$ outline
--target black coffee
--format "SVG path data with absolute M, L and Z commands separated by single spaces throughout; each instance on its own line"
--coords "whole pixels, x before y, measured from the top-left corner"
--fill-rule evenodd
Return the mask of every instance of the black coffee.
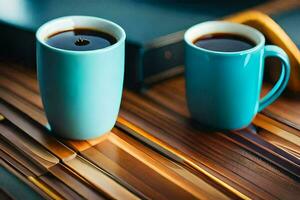
M 50 35 L 46 41 L 46 43 L 54 47 L 67 50 L 82 51 L 101 49 L 107 47 L 116 43 L 117 42 L 116 38 L 115 38 L 109 34 L 96 30 L 82 28 L 82 29 L 78 28 L 78 29 L 62 31 Z
M 200 37 L 195 40 L 194 43 L 197 46 L 208 50 L 224 52 L 234 52 L 246 50 L 251 48 L 255 46 L 256 44 L 251 40 L 241 35 L 228 33 L 214 33 L 210 34 L 207 34 Z

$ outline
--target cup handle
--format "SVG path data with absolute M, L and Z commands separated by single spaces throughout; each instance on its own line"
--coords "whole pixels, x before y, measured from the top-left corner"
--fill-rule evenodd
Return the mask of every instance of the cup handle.
M 286 53 L 280 47 L 273 45 L 266 45 L 264 48 L 264 59 L 268 57 L 275 57 L 279 58 L 282 64 L 281 66 L 282 66 L 281 74 L 278 80 L 272 89 L 260 100 L 259 105 L 258 112 L 259 112 L 276 100 L 278 98 L 285 88 L 288 82 L 290 75 L 290 68 L 289 59 Z

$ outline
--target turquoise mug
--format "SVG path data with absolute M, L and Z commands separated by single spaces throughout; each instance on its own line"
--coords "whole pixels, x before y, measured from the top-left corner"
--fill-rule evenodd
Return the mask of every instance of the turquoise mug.
M 117 118 L 121 101 L 124 75 L 125 38 L 126 36 L 124 30 L 118 25 L 110 21 L 100 18 L 85 16 L 67 16 L 50 21 L 40 27 L 36 33 L 37 45 L 37 72 L 42 101 L 46 115 L 51 129 L 54 134 L 61 137 L 71 139 L 88 139 L 97 137 L 111 130 L 115 123 Z M 47 44 L 46 40 L 48 36 L 61 31 L 78 28 L 89 28 L 103 31 L 113 36 L 117 39 L 116 43 L 108 47 L 101 49 L 85 51 L 79 51 L 67 50 L 56 48 Z
M 211 128 L 225 130 L 240 129 L 249 125 L 256 114 L 277 99 L 283 91 L 288 82 L 290 74 L 290 66 L 288 56 L 280 47 L 272 45 L 265 45 L 265 39 L 262 33 L 252 27 L 240 24 L 222 21 L 211 21 L 198 24 L 188 29 L 184 35 L 185 45 L 185 66 L 186 92 L 188 107 L 192 118 L 204 125 Z M 227 33 L 238 34 L 252 40 L 256 45 L 252 48 L 243 51 L 233 52 L 227 52 L 213 51 L 198 47 L 193 42 L 200 36 L 212 33 Z M 277 57 L 282 63 L 282 69 L 281 74 L 277 82 L 265 97 L 260 100 L 260 94 L 263 80 L 264 66 L 264 61 L 266 57 Z

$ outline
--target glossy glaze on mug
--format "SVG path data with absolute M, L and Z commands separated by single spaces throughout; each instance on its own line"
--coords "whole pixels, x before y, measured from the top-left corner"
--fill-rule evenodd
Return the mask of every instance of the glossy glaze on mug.
M 97 137 L 111 130 L 114 125 L 117 118 L 121 100 L 122 93 L 124 72 L 125 38 L 125 33 L 123 29 L 115 23 L 99 18 L 83 16 L 70 16 L 53 20 L 40 27 L 36 34 L 37 40 L 37 71 L 42 100 L 46 115 L 53 133 L 64 138 L 77 139 L 85 139 Z M 65 30 L 77 27 L 88 27 L 105 31 L 115 37 L 118 41 L 114 44 L 108 47 L 101 49 L 86 51 L 76 51 L 59 49 L 46 44 L 45 39 L 50 35 L 58 31 Z
M 244 25 L 226 22 L 216 21 L 214 22 L 207 22 L 196 25 L 190 28 L 185 34 L 185 63 L 186 69 L 185 73 L 188 108 L 192 117 L 201 123 L 207 126 L 218 129 L 237 129 L 242 128 L 250 124 L 256 113 L 274 101 L 281 93 L 287 84 L 289 76 L 289 65 L 288 58 L 284 51 L 276 46 L 265 46 L 265 39 L 263 35 L 255 29 Z M 230 33 L 243 35 L 256 43 L 256 46 L 247 50 L 235 52 L 218 52 L 200 48 L 193 44 L 194 39 L 202 35 L 215 32 Z M 269 56 L 275 56 L 280 58 L 283 62 L 283 66 L 281 77 L 269 94 L 260 101 L 259 99 L 262 85 L 264 68 L 264 59 Z

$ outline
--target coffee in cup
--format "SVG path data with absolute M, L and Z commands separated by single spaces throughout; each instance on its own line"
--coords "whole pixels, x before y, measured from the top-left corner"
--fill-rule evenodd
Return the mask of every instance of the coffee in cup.
M 227 52 L 233 52 L 242 51 L 253 48 L 256 45 L 255 42 L 248 38 L 244 36 L 238 34 L 226 33 L 211 33 L 209 34 L 203 35 L 196 39 L 194 42 L 195 45 L 202 48 L 214 51 Z
M 105 48 L 114 44 L 117 42 L 117 39 L 113 36 L 100 30 L 84 28 L 75 28 L 77 29 L 65 30 L 54 33 L 48 36 L 47 40 L 46 38 L 46 43 L 53 47 L 67 50 L 80 51 L 84 51 L 100 49 Z

